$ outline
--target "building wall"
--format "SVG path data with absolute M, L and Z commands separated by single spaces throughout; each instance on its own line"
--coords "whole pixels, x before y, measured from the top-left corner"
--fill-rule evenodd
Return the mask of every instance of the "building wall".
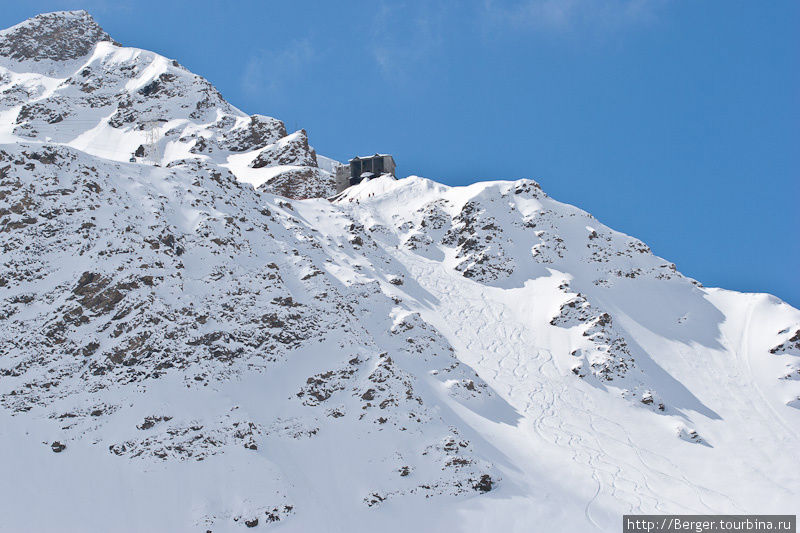
M 350 165 L 342 165 L 336 167 L 335 182 L 336 180 L 336 189 L 337 193 L 342 191 L 346 189 L 349 185 L 350 173 Z
M 351 177 L 355 178 L 356 177 L 360 176 L 362 172 L 362 164 L 361 160 L 356 160 L 358 161 L 354 161 L 350 162 L 350 167 Z
M 350 179 L 359 177 L 364 172 L 370 172 L 384 174 L 389 174 L 396 177 L 396 167 L 391 156 L 386 156 L 382 158 L 376 157 L 360 159 L 344 166 L 338 167 L 336 173 L 337 192 L 340 192 L 350 186 Z M 378 164 L 382 163 L 383 169 L 377 172 L 375 170 L 375 160 L 379 160 Z
M 388 157 L 384 157 L 384 172 L 396 177 L 395 166 L 394 162 L 392 157 L 386 156 Z

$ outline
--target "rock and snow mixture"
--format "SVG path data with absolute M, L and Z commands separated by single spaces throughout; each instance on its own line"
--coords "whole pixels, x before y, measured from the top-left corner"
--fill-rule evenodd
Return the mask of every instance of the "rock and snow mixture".
M 684 276 L 640 241 L 612 230 L 577 208 L 556 202 L 529 179 L 451 188 L 420 177 L 374 179 L 334 196 L 333 161 L 316 154 L 303 130 L 289 134 L 278 119 L 246 115 L 227 103 L 210 83 L 163 56 L 115 43 L 85 11 L 44 14 L 0 32 L 0 453 L 4 457 L 0 531 L 241 531 L 252 528 L 292 531 L 526 531 L 545 523 L 549 531 L 617 530 L 622 513 L 798 513 L 800 477 L 792 466 L 800 441 L 800 312 L 771 296 L 709 289 Z

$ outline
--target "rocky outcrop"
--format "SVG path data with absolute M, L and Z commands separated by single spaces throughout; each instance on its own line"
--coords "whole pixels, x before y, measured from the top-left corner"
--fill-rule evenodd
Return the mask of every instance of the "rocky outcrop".
M 249 121 L 244 125 L 233 128 L 225 132 L 219 142 L 220 148 L 234 152 L 241 152 L 258 150 L 287 136 L 286 128 L 283 122 L 277 119 L 260 115 L 251 115 Z M 308 147 L 306 138 L 306 149 Z
M 38 15 L 6 30 L 0 31 L 0 55 L 16 61 L 63 61 L 81 58 L 89 54 L 98 42 L 105 41 L 117 44 L 94 20 L 86 11 L 63 11 Z
M 305 130 L 300 130 L 262 149 L 250 165 L 251 168 L 261 168 L 275 166 L 285 165 L 317 167 L 316 152 L 309 146 L 307 135 Z
M 327 198 L 336 194 L 336 187 L 335 178 L 329 174 L 316 168 L 306 167 L 283 170 L 258 188 L 259 190 L 294 199 L 321 198 Z

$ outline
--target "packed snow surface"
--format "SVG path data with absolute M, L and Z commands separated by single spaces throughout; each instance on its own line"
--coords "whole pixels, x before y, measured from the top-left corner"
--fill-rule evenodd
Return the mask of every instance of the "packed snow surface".
M 795 456 L 800 447 L 800 312 L 772 296 L 707 288 L 683 275 L 639 240 L 612 230 L 584 211 L 549 198 L 533 180 L 483 182 L 454 188 L 420 177 L 372 179 L 335 195 L 333 178 L 338 162 L 315 154 L 303 130 L 289 134 L 279 119 L 245 114 L 226 103 L 210 83 L 160 55 L 115 43 L 84 11 L 45 14 L 0 32 L 0 454 L 4 458 L 0 505 L 1 531 L 465 531 L 619 531 L 622 513 L 799 513 L 800 481 Z

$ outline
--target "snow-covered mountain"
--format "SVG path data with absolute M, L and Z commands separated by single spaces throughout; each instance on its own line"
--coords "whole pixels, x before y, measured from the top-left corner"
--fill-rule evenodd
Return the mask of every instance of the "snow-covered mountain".
M 0 81 L 2 89 L 0 108 L 0 142 L 32 141 L 64 144 L 100 158 L 120 162 L 136 161 L 167 166 L 177 165 L 185 159 L 199 159 L 231 171 L 239 180 L 270 191 L 297 198 L 326 196 L 335 193 L 332 173 L 319 168 L 315 151 L 310 147 L 304 129 L 288 135 L 284 124 L 276 119 L 259 115 L 248 116 L 226 102 L 208 81 L 186 70 L 178 62 L 141 49 L 123 47 L 111 39 L 85 11 L 44 14 L 3 31 L 0 37 Z
M 798 513 L 800 478 L 793 464 L 800 442 L 800 312 L 772 296 L 705 288 L 650 251 L 644 243 L 610 229 L 582 210 L 551 199 L 531 179 L 450 187 L 419 177 L 374 179 L 334 196 L 336 162 L 315 154 L 303 130 L 289 134 L 280 120 L 242 113 L 224 100 L 210 83 L 160 55 L 116 44 L 85 12 L 60 12 L 38 16 L 0 33 L 0 455 L 3 459 L 0 530 L 9 531 L 347 531 L 617 531 L 623 513 Z

